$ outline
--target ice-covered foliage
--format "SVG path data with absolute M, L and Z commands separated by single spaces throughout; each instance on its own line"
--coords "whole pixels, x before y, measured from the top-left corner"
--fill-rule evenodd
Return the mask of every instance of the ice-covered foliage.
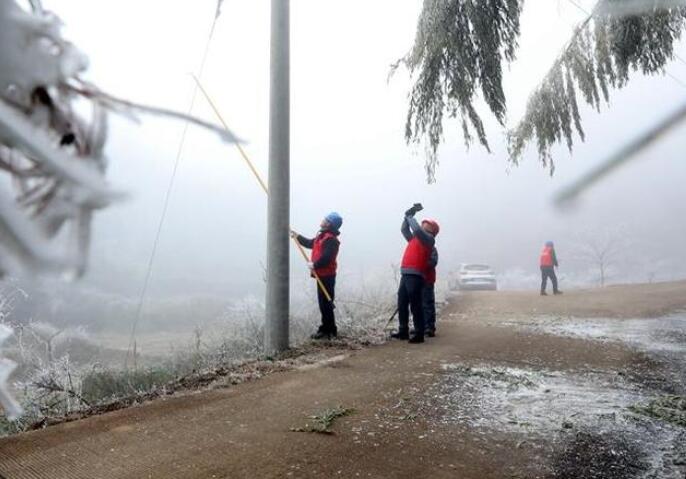
M 154 310 L 165 318 L 165 330 L 161 331 L 157 320 L 147 322 L 144 334 L 138 337 L 131 368 L 123 368 L 126 359 L 125 340 L 129 338 L 111 325 L 105 334 L 97 327 L 94 334 L 73 326 L 82 320 L 54 321 L 46 311 L 38 312 L 35 320 L 24 320 L 14 323 L 15 332 L 2 353 L 19 363 L 12 380 L 24 411 L 17 422 L 4 421 L 0 409 L 0 436 L 45 426 L 65 416 L 77 417 L 113 408 L 124 407 L 137 402 L 216 381 L 241 382 L 242 378 L 259 377 L 264 371 L 290 367 L 288 362 L 303 354 L 303 364 L 321 359 L 332 349 L 346 350 L 383 342 L 389 332 L 385 329 L 395 307 L 394 280 L 385 274 L 376 281 L 360 281 L 360 286 L 343 287 L 337 291 L 337 322 L 340 336 L 337 340 L 324 342 L 311 341 L 310 336 L 318 327 L 320 319 L 316 302 L 316 287 L 309 277 L 293 299 L 290 326 L 292 350 L 284 365 L 270 360 L 263 361 L 264 306 L 260 300 L 247 298 L 228 304 L 222 301 L 222 309 L 206 315 L 201 310 L 207 303 L 190 301 L 185 309 L 181 302 L 163 303 Z M 109 298 L 114 317 L 122 317 L 122 308 L 132 307 L 127 303 L 117 305 Z M 179 315 L 184 319 L 176 323 L 166 313 L 172 310 Z M 189 315 L 198 318 L 192 331 L 188 327 Z M 396 327 L 396 316 L 390 327 Z
M 465 142 L 470 145 L 473 130 L 484 147 L 489 148 L 483 123 L 474 103 L 480 92 L 491 111 L 500 123 L 504 125 L 506 108 L 505 96 L 502 86 L 502 59 L 510 61 L 514 60 L 520 29 L 519 21 L 523 0 L 491 0 L 487 1 L 445 0 L 425 0 L 419 21 L 413 49 L 398 63 L 405 65 L 411 73 L 418 72 L 410 97 L 410 103 L 406 126 L 406 141 L 418 143 L 426 139 L 429 153 L 426 168 L 429 181 L 433 180 L 437 160 L 436 151 L 442 140 L 444 115 L 460 119 Z
M 583 141 L 585 136 L 579 111 L 579 102 L 582 101 L 599 111 L 602 102 L 609 103 L 611 89 L 621 89 L 628 83 L 630 73 L 636 71 L 646 75 L 663 74 L 666 63 L 674 58 L 674 44 L 680 39 L 686 23 L 686 7 L 658 2 L 648 10 L 639 11 L 626 8 L 631 2 L 620 0 L 604 0 L 597 3 L 594 11 L 578 29 L 562 53 L 529 99 L 525 116 L 515 128 L 509 132 L 508 139 L 511 162 L 518 163 L 527 144 L 532 141 L 536 142 L 540 160 L 553 174 L 555 165 L 550 152 L 554 144 L 564 141 L 571 152 L 575 131 Z
M 410 94 L 410 101 L 406 127 L 406 141 L 414 143 L 426 142 L 428 153 L 426 168 L 429 180 L 433 180 L 437 163 L 436 151 L 442 141 L 445 117 L 461 120 L 464 139 L 467 145 L 471 144 L 473 130 L 485 149 L 490 149 L 481 117 L 474 104 L 480 94 L 498 123 L 505 125 L 506 101 L 502 86 L 503 63 L 512 62 L 517 51 L 523 0 L 424 0 L 413 49 L 401 61 L 416 78 Z M 525 116 L 508 135 L 510 161 L 517 164 L 527 144 L 535 140 L 542 164 L 554 172 L 551 147 L 562 140 L 572 149 L 574 132 L 584 139 L 579 110 L 579 101 L 583 101 L 597 109 L 603 101 L 609 101 L 609 90 L 625 87 L 633 70 L 648 74 L 664 73 L 665 64 L 674 57 L 674 44 L 680 37 L 686 23 L 686 3 L 682 0 L 599 0 L 591 15 L 577 29 L 573 37 L 530 99 Z
M 0 0 L 0 141 L 0 169 L 8 173 L 17 193 L 14 202 L 7 191 L 0 191 L 1 272 L 17 274 L 47 270 L 67 271 L 78 276 L 84 271 L 90 236 L 90 225 L 93 211 L 109 204 L 116 196 L 106 184 L 104 177 L 105 163 L 103 152 L 106 135 L 106 116 L 103 108 L 96 102 L 92 102 L 92 116 L 84 120 L 72 110 L 77 96 L 69 87 L 87 67 L 87 58 L 61 36 L 59 18 L 49 13 L 24 11 L 14 0 Z M 51 240 L 65 227 L 70 228 L 69 252 L 60 255 Z
M 38 1 L 33 3 L 34 12 L 26 12 L 13 0 L 0 0 L 0 132 L 0 170 L 9 174 L 10 181 L 0 184 L 0 274 L 25 274 L 48 270 L 80 275 L 84 271 L 90 236 L 90 226 L 93 211 L 106 206 L 116 197 L 104 180 L 105 163 L 103 154 L 106 132 L 106 117 L 103 108 L 96 102 L 92 102 L 92 116 L 85 120 L 73 112 L 75 95 L 68 87 L 87 66 L 87 58 L 60 35 L 60 23 L 57 17 L 43 11 Z M 18 416 L 21 410 L 6 388 L 6 382 L 13 367 L 9 360 L 0 359 L 0 400 L 7 416 L 12 418 Z M 69 249 L 66 254 L 58 251 L 52 240 L 65 227 L 69 228 Z M 0 343 L 12 334 L 12 330 L 2 324 L 0 332 Z M 14 199 L 5 189 L 11 183 L 17 193 Z
M 88 59 L 61 35 L 61 23 L 58 17 L 42 8 L 40 0 L 30 0 L 31 11 L 24 10 L 15 0 L 0 0 L 0 174 L 6 174 L 0 182 L 0 277 L 7 275 L 17 276 L 48 272 L 78 277 L 85 273 L 90 242 L 92 217 L 97 210 L 104 208 L 123 196 L 110 188 L 105 177 L 107 162 L 105 156 L 108 111 L 130 114 L 135 111 L 180 118 L 217 132 L 226 142 L 238 141 L 230 131 L 191 117 L 161 108 L 144 106 L 114 97 L 83 81 L 80 76 L 88 69 Z M 6 363 L 0 363 L 0 398 L 8 414 L 16 415 L 18 411 L 3 384 L 10 371 Z M 3 326 L 0 339 L 11 333 Z M 217 3 L 216 17 L 220 14 L 221 0 Z
M 43 10 L 38 0 L 31 2 L 34 11 L 25 11 L 13 0 L 0 0 L 0 130 L 0 170 L 8 174 L 16 193 L 15 200 L 6 189 L 9 182 L 0 183 L 0 274 L 23 274 L 51 270 L 79 276 L 85 271 L 90 241 L 92 215 L 97 210 L 105 207 L 122 195 L 112 192 L 105 179 L 106 160 L 104 153 L 107 130 L 107 112 L 113 110 L 129 114 L 135 110 L 180 118 L 213 130 L 227 141 L 236 141 L 232 133 L 188 116 L 159 108 L 142 106 L 106 94 L 93 85 L 85 83 L 79 76 L 87 70 L 88 60 L 78 49 L 61 36 L 59 19 L 53 14 Z M 66 233 L 67 253 L 57 250 L 55 238 L 65 229 L 70 230 Z M 90 113 L 84 116 L 75 112 L 78 104 L 90 106 Z

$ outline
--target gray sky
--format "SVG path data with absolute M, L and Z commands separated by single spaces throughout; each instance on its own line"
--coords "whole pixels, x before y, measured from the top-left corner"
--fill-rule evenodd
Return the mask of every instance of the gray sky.
M 562 148 L 556 150 L 557 172 L 553 179 L 538 163 L 532 148 L 519 168 L 508 168 L 503 131 L 482 108 L 494 154 L 488 155 L 478 144 L 465 151 L 459 125 L 447 124 L 436 185 L 426 185 L 422 152 L 405 145 L 403 137 L 409 81 L 403 72 L 387 83 L 388 66 L 412 46 L 421 0 L 292 0 L 292 226 L 305 234 L 314 234 L 321 216 L 334 209 L 345 217 L 342 239 L 341 278 L 356 281 L 360 274 L 389 270 L 402 254 L 403 241 L 398 231 L 403 210 L 418 200 L 443 227 L 438 243 L 443 274 L 462 262 L 490 262 L 500 271 L 517 268 L 535 273 L 540 246 L 546 239 L 555 239 L 563 266 L 580 271 L 587 267 L 574 251 L 585 232 L 611 228 L 627 239 L 626 254 L 640 270 L 640 261 L 666 261 L 665 278 L 686 272 L 686 260 L 677 249 L 686 242 L 682 127 L 617 175 L 592 190 L 575 211 L 564 213 L 553 209 L 550 196 L 684 100 L 686 89 L 671 78 L 635 78 L 623 92 L 613 92 L 610 107 L 598 112 L 581 109 L 588 142 L 578 144 L 572 157 Z M 205 133 L 191 128 L 188 136 L 152 276 L 152 294 L 261 294 L 262 261 L 265 255 L 266 200 L 234 148 Z M 65 21 L 65 34 L 91 58 L 88 78 L 114 95 L 187 111 L 194 85 L 187 72 L 197 71 L 216 5 L 214 1 L 43 1 Z M 101 214 L 97 219 L 90 282 L 108 289 L 134 294 L 142 284 L 166 188 L 181 136 L 182 124 L 144 117 L 139 125 L 114 116 L 108 149 L 111 182 L 133 193 L 132 199 Z M 265 0 L 225 0 L 202 80 L 235 132 L 247 140 L 246 150 L 266 177 L 268 117 L 269 2 Z M 584 14 L 565 0 L 526 0 L 518 58 L 505 74 L 510 126 L 523 114 L 529 93 L 540 80 Z M 306 270 L 294 250 L 293 275 L 298 282 L 306 278 Z M 686 82 L 686 65 L 678 61 L 668 66 L 668 71 Z M 203 99 L 199 98 L 193 114 L 215 121 Z M 586 0 L 579 3 L 589 9 L 593 2 Z

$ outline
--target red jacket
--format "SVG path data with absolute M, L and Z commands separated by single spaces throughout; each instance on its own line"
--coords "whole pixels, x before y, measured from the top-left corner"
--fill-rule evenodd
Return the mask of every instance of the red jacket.
M 541 253 L 540 258 L 540 267 L 553 267 L 555 264 L 554 252 L 554 248 L 550 246 L 545 246 Z
M 317 265 L 317 262 L 322 258 L 324 242 L 332 238 L 338 241 L 335 234 L 328 231 L 324 231 L 318 235 L 313 241 L 312 248 L 311 260 L 313 264 Z M 327 277 L 336 275 L 337 269 L 337 259 L 338 249 L 337 247 L 334 254 L 330 262 L 323 266 L 314 269 L 316 273 L 319 277 Z
M 432 246 L 424 244 L 418 237 L 413 237 L 408 243 L 403 256 L 401 264 L 401 269 L 413 270 L 425 275 L 426 273 L 429 260 L 432 248 Z

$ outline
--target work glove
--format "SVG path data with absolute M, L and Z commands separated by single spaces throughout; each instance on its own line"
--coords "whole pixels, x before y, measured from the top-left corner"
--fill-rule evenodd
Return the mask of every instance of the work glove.
M 296 239 L 299 235 L 296 231 L 292 230 L 290 232 L 290 237 Z
M 312 262 L 308 262 L 307 265 L 310 270 L 310 271 L 314 271 L 314 263 Z
M 412 207 L 405 212 L 405 216 L 414 216 L 415 214 L 423 209 L 423 206 L 419 203 L 415 203 Z

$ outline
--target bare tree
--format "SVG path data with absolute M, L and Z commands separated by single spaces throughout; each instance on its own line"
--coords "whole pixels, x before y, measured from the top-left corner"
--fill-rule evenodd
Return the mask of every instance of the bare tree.
M 626 249 L 626 239 L 619 229 L 606 229 L 598 231 L 588 232 L 579 240 L 576 255 L 579 259 L 592 265 L 597 272 L 598 276 L 598 282 L 601 287 L 605 286 L 608 278 L 614 266 L 619 262 L 622 251 Z

